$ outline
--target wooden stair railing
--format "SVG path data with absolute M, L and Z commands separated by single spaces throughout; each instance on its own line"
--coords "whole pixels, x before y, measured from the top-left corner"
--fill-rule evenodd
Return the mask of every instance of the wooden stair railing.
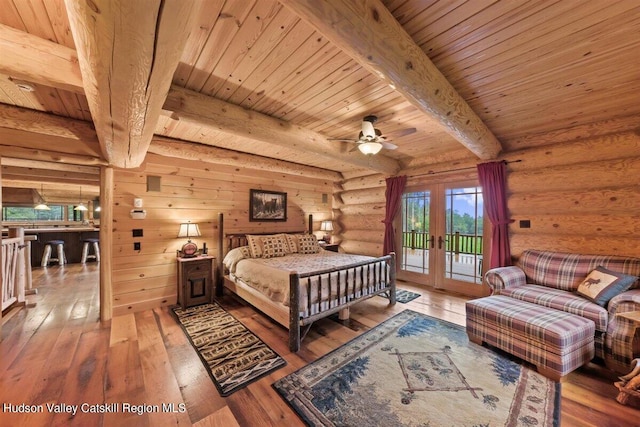
M 19 228 L 17 229 L 10 229 L 10 236 L 16 236 L 2 239 L 2 291 L 1 295 L 2 305 L 2 312 L 14 304 L 21 304 L 25 302 L 26 273 L 28 267 L 25 255 L 25 246 L 23 229 Z

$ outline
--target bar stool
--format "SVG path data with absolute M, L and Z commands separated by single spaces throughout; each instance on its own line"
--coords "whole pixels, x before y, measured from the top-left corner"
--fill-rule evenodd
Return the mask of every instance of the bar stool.
M 100 256 L 99 239 L 91 238 L 87 239 L 84 239 L 81 262 L 81 263 L 85 264 L 88 259 L 95 259 L 96 263 L 100 261 Z M 93 254 L 89 254 L 91 248 L 93 248 Z
M 57 262 L 61 266 L 67 262 L 64 250 L 64 240 L 52 240 L 47 242 L 46 242 L 41 264 L 42 267 L 47 267 L 50 262 Z M 55 258 L 52 257 L 52 251 L 53 247 L 56 247 L 56 251 L 57 257 Z

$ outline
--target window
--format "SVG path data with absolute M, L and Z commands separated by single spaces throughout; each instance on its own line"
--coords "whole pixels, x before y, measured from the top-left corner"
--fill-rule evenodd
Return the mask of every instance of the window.
M 8 206 L 3 206 L 2 211 L 2 219 L 6 222 L 28 222 L 51 221 L 82 221 L 82 216 L 75 211 L 73 211 L 73 206 L 61 205 L 49 205 L 50 210 L 36 210 L 32 207 Z

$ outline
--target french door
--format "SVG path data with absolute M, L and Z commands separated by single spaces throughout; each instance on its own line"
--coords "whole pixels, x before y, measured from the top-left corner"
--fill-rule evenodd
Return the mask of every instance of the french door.
M 399 269 L 397 277 L 433 287 L 475 296 L 485 295 L 486 291 L 482 285 L 484 236 L 484 220 L 482 191 L 476 182 L 437 183 L 431 186 L 405 190 L 402 200 L 402 211 L 396 229 L 401 231 L 398 235 L 397 249 Z

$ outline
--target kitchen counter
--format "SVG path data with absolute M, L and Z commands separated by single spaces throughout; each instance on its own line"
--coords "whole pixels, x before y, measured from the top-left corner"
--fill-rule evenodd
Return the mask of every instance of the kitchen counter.
M 30 238 L 30 240 L 35 237 L 35 241 L 31 241 L 31 265 L 34 268 L 40 267 L 45 245 L 48 241 L 55 240 L 63 240 L 65 253 L 68 263 L 81 263 L 82 249 L 84 239 L 93 238 L 99 238 L 99 228 L 90 226 L 61 226 L 59 227 L 24 228 L 25 239 Z M 8 228 L 3 228 L 3 234 L 8 234 Z

